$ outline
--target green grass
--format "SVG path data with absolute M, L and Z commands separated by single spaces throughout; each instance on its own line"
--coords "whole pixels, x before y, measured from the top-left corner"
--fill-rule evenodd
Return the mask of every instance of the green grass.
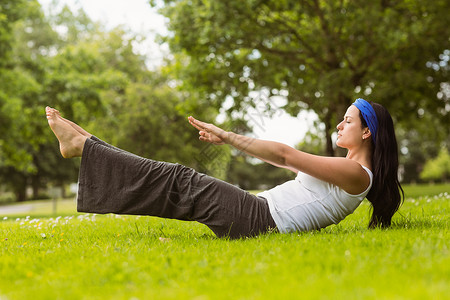
M 206 226 L 196 223 L 145 217 L 105 215 L 76 215 L 57 218 L 14 217 L 0 218 L 0 299 L 151 299 L 155 298 L 178 299 L 293 299 L 447 299 L 450 294 L 450 269 L 449 236 L 450 196 L 444 192 L 434 196 L 419 195 L 407 198 L 391 229 L 366 230 L 369 206 L 366 201 L 351 215 L 339 224 L 317 232 L 286 234 L 272 233 L 255 238 L 230 241 L 215 238 Z
M 450 183 L 441 183 L 437 184 L 414 184 L 404 185 L 404 187 L 405 197 L 414 198 L 422 196 L 432 196 L 447 192 L 448 193 L 450 193 Z

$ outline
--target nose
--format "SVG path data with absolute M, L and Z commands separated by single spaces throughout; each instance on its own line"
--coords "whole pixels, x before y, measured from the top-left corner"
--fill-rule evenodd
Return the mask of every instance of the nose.
M 341 127 L 342 129 L 342 126 L 341 126 L 343 122 L 342 120 L 336 127 L 339 131 Z

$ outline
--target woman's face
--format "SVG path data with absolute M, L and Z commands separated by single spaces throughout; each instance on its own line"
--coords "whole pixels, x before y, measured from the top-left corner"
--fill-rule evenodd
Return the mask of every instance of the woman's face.
M 360 112 L 356 106 L 352 105 L 347 109 L 342 122 L 337 125 L 338 133 L 338 137 L 336 143 L 337 146 L 348 149 L 360 146 L 364 140 L 368 138 L 371 134 L 368 134 L 368 128 L 362 128 L 361 120 L 359 116 Z

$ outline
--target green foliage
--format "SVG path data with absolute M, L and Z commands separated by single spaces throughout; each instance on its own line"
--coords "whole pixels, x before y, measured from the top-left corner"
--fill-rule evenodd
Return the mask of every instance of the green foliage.
M 320 126 L 321 125 L 316 122 L 315 126 L 310 129 L 305 135 L 304 139 L 296 146 L 296 148 L 302 151 L 318 155 L 326 155 L 325 150 L 325 139 L 326 139 L 324 131 L 320 131 Z
M 12 48 L 14 44 L 13 25 L 19 19 L 24 16 L 24 8 L 27 1 L 3 1 L 0 10 L 0 130 L 2 133 L 0 144 L 0 166 L 15 166 L 20 170 L 33 171 L 33 166 L 29 164 L 30 158 L 27 145 L 35 146 L 35 142 L 33 128 L 26 127 L 26 120 L 31 113 L 31 110 L 26 108 L 25 102 L 29 98 L 35 97 L 39 91 L 39 86 L 33 77 L 27 72 L 23 72 L 14 68 L 14 63 L 12 59 Z M 28 138 L 31 142 L 25 142 Z
M 408 199 L 394 220 L 394 228 L 386 230 L 367 230 L 369 204 L 365 202 L 350 216 L 338 225 L 316 232 L 284 234 L 274 233 L 255 238 L 231 241 L 215 238 L 206 226 L 193 222 L 184 222 L 147 217 L 121 216 L 79 215 L 47 219 L 24 218 L 16 219 L 0 217 L 0 288 L 2 297 L 10 299 L 73 299 L 104 298 L 111 299 L 150 298 L 177 299 L 194 298 L 217 299 L 264 299 L 268 298 L 343 299 L 445 299 L 450 291 L 450 259 L 448 251 L 449 227 L 449 201 L 448 196 Z
M 361 97 L 381 103 L 390 110 L 398 127 L 412 131 L 421 137 L 421 142 L 437 145 L 449 136 L 450 113 L 448 109 L 448 65 L 450 28 L 447 23 L 447 13 L 450 9 L 448 1 L 420 0 L 384 1 L 277 1 L 207 0 L 203 1 L 167 0 L 161 7 L 161 12 L 170 19 L 168 26 L 171 32 L 165 39 L 170 45 L 178 64 L 183 66 L 179 75 L 185 88 L 198 89 L 211 104 L 220 107 L 225 100 L 234 100 L 228 114 L 242 110 L 255 102 L 252 91 L 268 90 L 268 99 L 287 94 L 287 103 L 283 109 L 294 115 L 305 108 L 315 111 L 325 126 L 326 154 L 334 154 L 331 136 L 338 121 L 355 98 Z M 406 147 L 413 151 L 418 145 L 410 143 Z M 420 166 L 424 157 L 415 164 Z
M 13 37 L 11 28 L 13 23 L 19 19 L 23 16 L 23 10 L 26 5 L 27 1 L 23 0 L 2 0 L 0 8 L 0 68 L 3 68 L 9 64 L 9 60 L 11 52 L 11 45 Z
M 121 107 L 126 107 L 126 113 L 118 113 L 116 120 L 124 129 L 119 132 L 117 144 L 122 148 L 134 153 L 157 160 L 176 162 L 188 165 L 194 165 L 194 154 L 198 152 L 198 147 L 201 142 L 196 142 L 198 134 L 195 130 L 191 130 L 187 125 L 187 116 L 176 108 L 183 104 L 183 100 L 178 93 L 165 84 L 154 85 L 138 83 L 129 85 L 126 91 L 126 97 Z
M 420 175 L 421 179 L 428 180 L 440 180 L 445 182 L 450 176 L 450 156 L 447 148 L 442 148 L 439 153 L 437 157 L 426 162 L 426 163 Z
M 172 77 L 163 74 L 168 70 L 150 72 L 146 66 L 145 58 L 135 52 L 133 45 L 143 40 L 120 26 L 108 31 L 99 24 L 92 22 L 83 10 L 72 12 L 67 6 L 46 16 L 37 1 L 10 1 L 0 12 L 0 22 L 4 22 L 7 31 L 0 30 L 0 39 L 8 42 L 4 56 L 0 50 L 0 129 L 2 133 L 0 140 L 0 176 L 2 183 L 15 193 L 17 199 L 23 202 L 26 198 L 26 188 L 32 186 L 35 199 L 39 194 L 39 190 L 49 185 L 61 186 L 76 181 L 79 160 L 63 160 L 59 154 L 57 142 L 44 117 L 44 108 L 48 105 L 57 108 L 64 117 L 74 120 L 94 134 L 131 151 L 156 159 L 175 161 L 196 167 L 200 164 L 193 156 L 200 144 L 196 132 L 187 122 L 187 116 L 191 114 L 203 119 L 213 120 L 216 113 L 214 109 L 199 109 L 194 99 L 194 93 L 189 97 L 174 88 L 169 88 Z M 229 158 L 225 149 L 221 166 L 225 168 Z
M 274 97 L 288 97 L 284 109 L 294 115 L 301 109 L 313 109 L 325 126 L 323 132 L 312 132 L 302 149 L 318 153 L 325 144 L 328 154 L 333 151 L 330 136 L 336 122 L 353 98 L 366 95 L 390 108 L 397 121 L 403 125 L 401 146 L 406 149 L 405 174 L 418 174 L 424 161 L 437 154 L 436 144 L 449 136 L 448 127 L 448 94 L 444 83 L 448 81 L 448 27 L 445 23 L 448 1 L 347 2 L 249 1 L 165 1 L 162 10 L 170 20 L 169 26 L 173 33 L 165 39 L 171 45 L 174 59 L 158 71 L 150 72 L 145 64 L 145 58 L 134 51 L 133 44 L 141 42 L 141 38 L 120 27 L 108 31 L 90 19 L 82 9 L 74 13 L 66 6 L 45 16 L 37 0 L 3 0 L 0 9 L 0 165 L 0 179 L 21 201 L 26 198 L 26 186 L 32 186 L 35 195 L 48 184 L 63 185 L 76 179 L 78 160 L 65 161 L 59 155 L 56 141 L 48 127 L 42 111 L 46 105 L 56 106 L 65 116 L 79 123 L 89 131 L 110 142 L 142 155 L 157 159 L 180 162 L 225 179 L 232 153 L 228 147 L 213 147 L 198 143 L 196 131 L 187 124 L 186 117 L 192 115 L 206 121 L 214 121 L 225 100 L 229 103 L 227 129 L 242 132 L 249 131 L 243 111 L 263 100 L 269 110 Z M 231 169 L 237 177 L 247 173 L 237 165 Z M 264 169 L 261 173 L 276 174 Z
M 13 4 L 9 3 L 1 6 L 8 12 L 20 9 L 20 14 L 16 11 L 3 28 L 8 28 L 9 39 L 7 45 L 8 52 L 2 52 L 0 59 L 0 127 L 2 134 L 0 142 L 0 176 L 3 184 L 7 184 L 14 192 L 18 200 L 24 200 L 27 181 L 27 174 L 34 174 L 37 170 L 33 162 L 33 154 L 42 140 L 39 129 L 39 122 L 33 117 L 37 114 L 34 105 L 39 97 L 41 86 L 30 68 L 21 68 L 16 59 L 20 55 L 20 51 L 16 52 L 17 46 L 15 31 L 15 23 L 29 15 L 37 5 L 37 1 L 17 1 Z

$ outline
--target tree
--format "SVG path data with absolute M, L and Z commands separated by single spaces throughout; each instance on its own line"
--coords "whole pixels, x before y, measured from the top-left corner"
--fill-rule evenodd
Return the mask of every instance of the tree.
M 157 85 L 154 81 L 152 84 L 135 83 L 128 86 L 122 108 L 126 107 L 126 113 L 117 114 L 116 119 L 120 127 L 117 144 L 122 148 L 126 149 L 134 153 L 157 160 L 176 162 L 192 166 L 196 163 L 194 158 L 200 144 L 197 131 L 188 129 L 187 116 L 181 108 L 183 104 L 183 98 L 174 90 L 167 86 L 164 81 Z
M 28 107 L 26 102 L 37 97 L 40 86 L 29 72 L 25 72 L 16 66 L 14 58 L 15 37 L 14 34 L 14 24 L 27 16 L 29 12 L 28 8 L 38 2 L 33 1 L 12 1 L 4 0 L 0 10 L 0 132 L 2 133 L 0 141 L 0 178 L 9 183 L 19 200 L 25 199 L 25 187 L 26 177 L 23 176 L 24 173 L 33 172 L 35 169 L 31 162 L 32 160 L 31 150 L 36 148 L 39 140 L 36 135 L 35 127 L 27 125 L 27 119 L 32 115 L 33 111 Z
M 213 105 L 220 107 L 225 100 L 232 99 L 234 104 L 230 111 L 239 111 L 247 105 L 252 105 L 252 91 L 268 90 L 268 99 L 274 96 L 286 95 L 288 102 L 283 108 L 294 116 L 302 109 L 312 109 L 325 125 L 326 151 L 331 156 L 334 152 L 331 136 L 338 121 L 355 98 L 366 97 L 382 104 L 390 110 L 397 122 L 405 128 L 415 128 L 416 117 L 428 116 L 429 126 L 419 133 L 425 136 L 437 126 L 443 129 L 435 143 L 439 143 L 449 135 L 449 125 L 448 58 L 450 28 L 446 21 L 450 5 L 447 0 L 357 1 L 313 1 L 208 0 L 200 1 L 166 0 L 160 11 L 170 20 L 168 25 L 171 32 L 165 39 L 175 54 L 186 53 L 190 58 L 179 61 L 186 66 L 180 77 L 186 87 L 203 91 L 206 99 Z
M 26 4 L 26 0 L 3 0 L 0 11 L 0 66 L 3 68 L 8 65 L 8 59 L 11 54 L 12 45 L 11 47 L 13 37 L 11 28 L 13 23 L 23 17 L 23 9 Z
M 147 74 L 146 81 L 130 82 L 122 95 L 117 95 L 113 90 L 104 95 L 105 101 L 109 101 L 108 106 L 108 118 L 104 118 L 95 122 L 96 126 L 103 128 L 115 128 L 106 132 L 101 133 L 105 139 L 130 152 L 156 160 L 180 163 L 221 178 L 225 179 L 227 165 L 229 158 L 230 149 L 224 148 L 210 148 L 198 140 L 198 132 L 187 123 L 187 116 L 193 115 L 204 120 L 212 120 L 218 113 L 212 109 L 200 109 L 186 98 L 189 94 L 179 92 L 176 88 L 170 86 L 171 76 L 160 71 Z
M 196 130 L 187 125 L 187 116 L 191 114 L 201 117 L 214 118 L 218 113 L 213 109 L 196 110 L 195 93 L 190 93 L 191 101 L 187 101 L 187 93 L 182 93 L 171 87 L 172 77 L 165 71 L 150 72 L 146 65 L 146 58 L 136 53 L 132 44 L 141 41 L 139 37 L 122 27 L 106 30 L 99 24 L 92 22 L 82 10 L 73 12 L 66 6 L 50 15 L 44 16 L 38 1 L 24 1 L 14 12 L 21 12 L 21 18 L 11 16 L 7 24 L 12 31 L 0 31 L 11 50 L 0 58 L 0 126 L 0 175 L 2 183 L 15 192 L 17 201 L 26 200 L 26 189 L 31 185 L 35 199 L 39 194 L 39 190 L 49 185 L 63 186 L 76 180 L 78 173 L 79 160 L 64 160 L 59 153 L 57 142 L 44 117 L 44 109 L 46 105 L 57 107 L 65 117 L 72 119 L 90 131 L 112 143 L 150 158 L 181 162 L 195 167 L 202 166 L 213 171 L 216 175 L 224 177 L 223 168 L 212 168 L 212 160 L 205 161 L 194 153 L 200 144 Z M 227 161 L 229 150 L 223 149 L 219 165 L 224 166 Z M 9 9 L 20 2 L 11 2 Z
M 0 174 L 3 183 L 9 186 L 15 193 L 18 201 L 26 200 L 26 187 L 32 185 L 35 198 L 39 192 L 39 188 L 44 187 L 49 183 L 60 185 L 77 180 L 77 161 L 63 160 L 58 151 L 57 143 L 47 124 L 44 115 L 44 106 L 51 105 L 58 107 L 70 117 L 75 117 L 82 122 L 92 121 L 97 116 L 108 110 L 104 105 L 102 97 L 106 90 L 124 90 L 129 80 L 127 74 L 121 72 L 111 56 L 102 56 L 102 49 L 106 49 L 110 53 L 114 52 L 110 44 L 102 44 L 109 34 L 102 31 L 81 12 L 77 15 L 72 14 L 65 6 L 58 16 L 45 17 L 37 1 L 26 1 L 21 7 L 22 19 L 9 20 L 8 26 L 11 28 L 10 51 L 6 70 L 0 70 L 1 81 L 0 86 L 0 126 L 2 130 L 0 145 Z M 126 60 L 124 52 L 115 56 L 124 64 L 134 66 L 130 59 Z M 55 23 L 62 32 L 57 33 L 51 28 Z M 120 44 L 125 40 L 125 32 L 121 31 Z

